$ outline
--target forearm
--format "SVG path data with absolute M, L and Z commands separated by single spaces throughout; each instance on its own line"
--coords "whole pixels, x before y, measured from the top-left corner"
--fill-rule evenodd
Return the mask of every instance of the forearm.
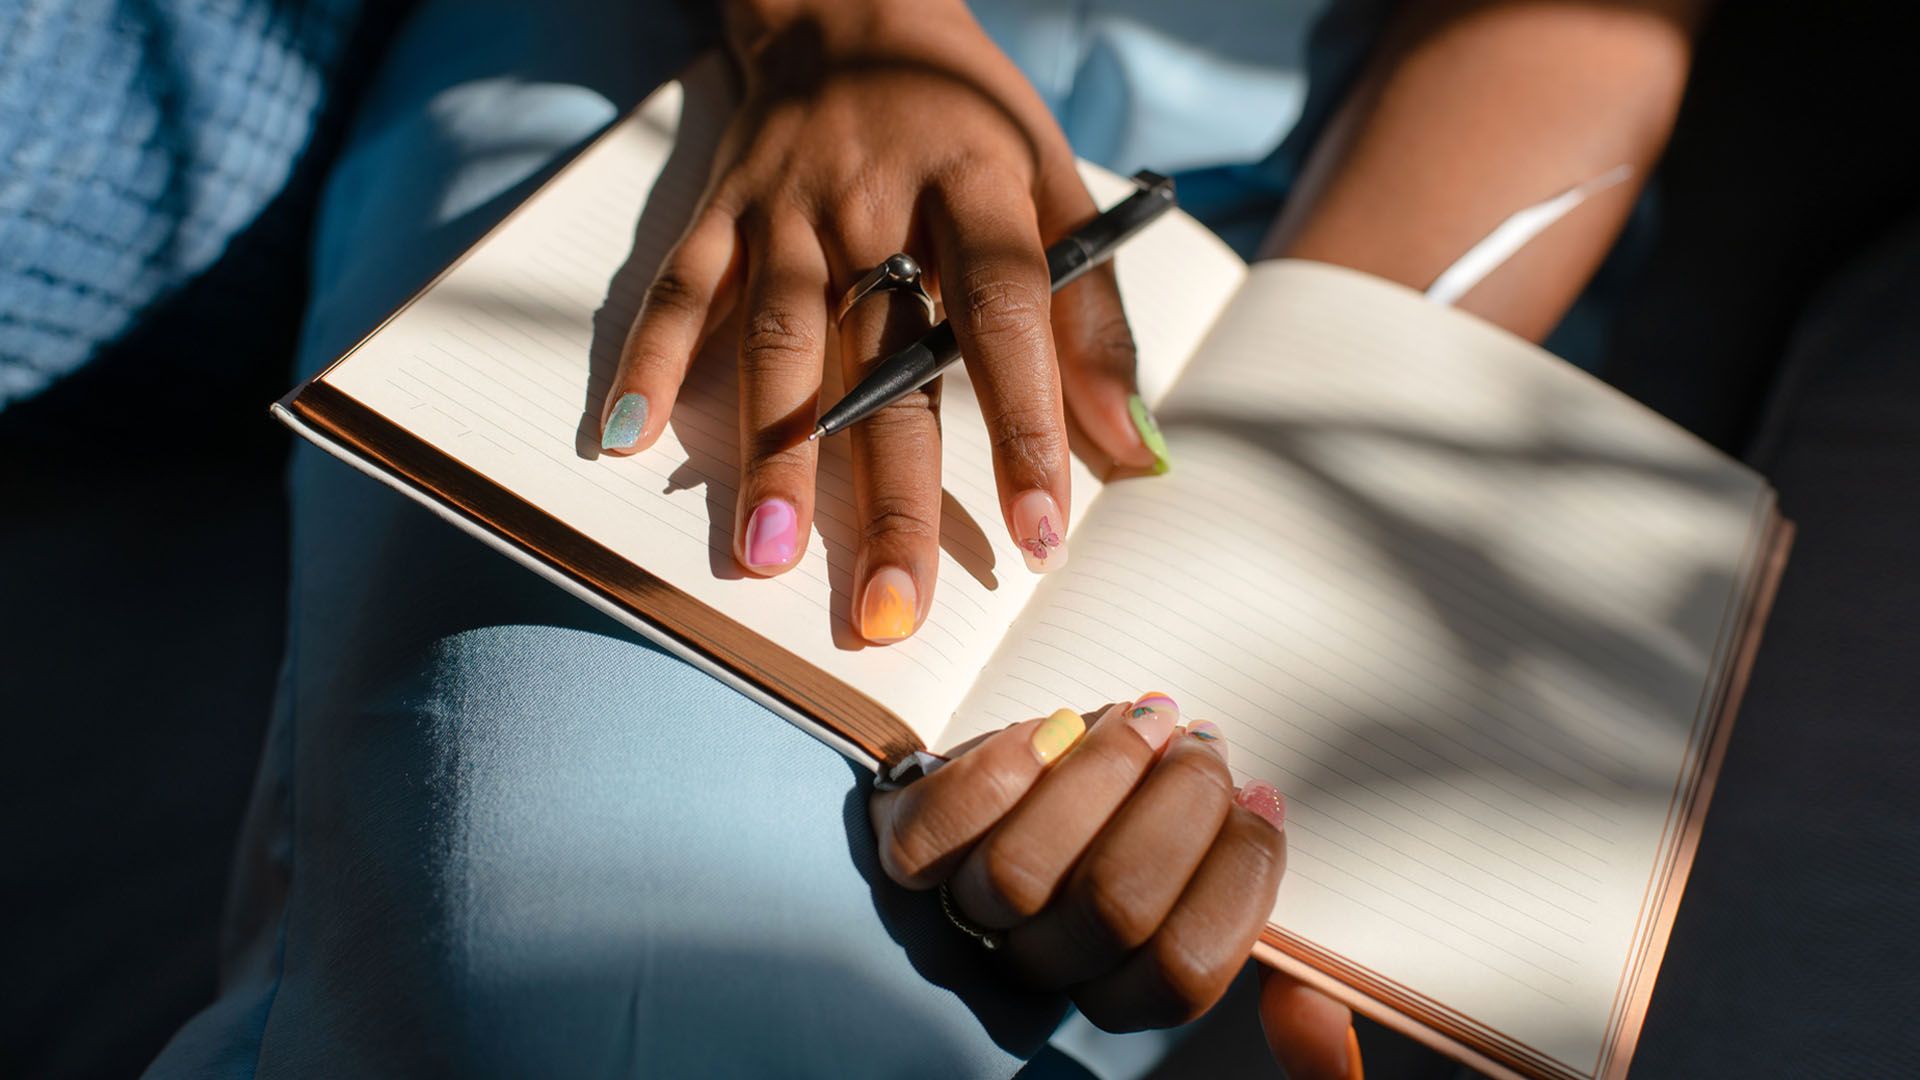
M 1344 264 L 1421 289 L 1512 212 L 1623 163 L 1634 167 L 1633 179 L 1590 200 L 1539 237 L 1465 296 L 1459 306 L 1536 340 L 1550 331 L 1585 284 L 1617 236 L 1644 178 L 1670 136 L 1688 70 L 1696 2 L 1685 0 L 1640 3 L 1556 2 L 1494 4 L 1457 1 L 1408 4 L 1379 55 L 1323 137 L 1263 252 Z
M 789 50 L 825 55 L 855 48 L 877 36 L 910 37 L 917 31 L 936 30 L 956 20 L 972 25 L 972 17 L 965 0 L 793 0 L 722 0 L 721 11 L 728 45 L 738 58 L 754 54 L 771 42 L 784 40 Z

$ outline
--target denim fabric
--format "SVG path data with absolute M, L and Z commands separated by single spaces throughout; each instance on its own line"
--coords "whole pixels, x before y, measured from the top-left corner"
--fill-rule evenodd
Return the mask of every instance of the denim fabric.
M 948 927 L 930 896 L 892 888 L 875 867 L 863 774 L 821 744 L 322 453 L 302 446 L 293 464 L 294 568 L 289 654 L 236 880 L 224 997 L 179 1033 L 151 1075 L 906 1075 L 1008 1075 L 1039 1050 L 1066 1011 L 1062 998 L 1015 992 L 992 975 L 973 943 Z M 331 359 L 519 200 L 549 165 L 674 71 L 712 32 L 710 25 L 588 0 L 442 0 L 424 6 L 393 48 L 325 194 L 301 364 L 306 373 Z

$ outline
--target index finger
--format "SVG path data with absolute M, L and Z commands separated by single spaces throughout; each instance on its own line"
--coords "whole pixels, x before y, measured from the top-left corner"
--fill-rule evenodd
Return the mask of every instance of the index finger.
M 927 889 L 945 879 L 975 843 L 1021 799 L 1051 763 L 1069 750 L 1086 730 L 1084 717 L 1070 709 L 1059 709 L 1048 717 L 1012 725 L 983 740 L 936 772 L 904 788 L 874 796 L 869 805 L 883 867 L 892 879 L 909 888 Z
M 1051 282 L 1030 192 L 1009 180 L 976 177 L 941 186 L 929 217 L 938 248 L 942 299 L 976 389 L 993 448 L 995 474 L 1005 520 L 1031 571 L 1046 572 L 1065 564 L 1070 487 L 1067 438 L 1060 378 L 1051 328 Z

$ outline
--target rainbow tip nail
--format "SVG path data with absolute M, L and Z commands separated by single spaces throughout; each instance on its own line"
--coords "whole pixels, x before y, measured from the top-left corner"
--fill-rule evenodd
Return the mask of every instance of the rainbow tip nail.
M 1178 703 L 1167 694 L 1157 690 L 1140 696 L 1129 710 L 1127 715 L 1136 717 L 1162 709 L 1178 713 Z

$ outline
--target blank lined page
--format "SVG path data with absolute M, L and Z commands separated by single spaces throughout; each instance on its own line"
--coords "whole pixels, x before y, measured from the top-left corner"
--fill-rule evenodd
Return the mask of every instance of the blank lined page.
M 1225 729 L 1236 780 L 1267 779 L 1289 797 L 1290 865 L 1273 922 L 1585 1074 L 1594 1068 L 1683 765 L 1692 749 L 1709 683 L 1719 671 L 1750 545 L 1771 503 L 1760 478 L 1597 382 L 1526 343 L 1398 287 L 1333 267 L 1285 262 L 1258 265 L 1160 411 L 1175 465 L 1169 476 L 1111 485 L 1081 529 L 1073 564 L 1048 580 L 969 700 L 950 739 L 1069 704 L 1092 704 L 1155 688 L 1172 692 L 1189 718 L 1213 718 Z
M 827 439 L 822 450 L 814 531 L 801 564 L 772 579 L 743 578 L 731 554 L 740 457 L 733 341 L 723 333 L 693 367 L 665 435 L 647 452 L 627 458 L 598 455 L 600 409 L 642 292 L 683 227 L 699 195 L 728 103 L 724 67 L 717 59 L 660 92 L 574 163 L 449 274 L 324 377 L 325 381 L 614 552 L 875 699 L 931 742 L 1036 586 L 1002 524 L 984 425 L 963 374 L 949 376 L 945 401 L 941 565 L 935 608 L 917 636 L 884 649 L 864 646 L 848 619 L 856 527 L 845 439 Z M 1244 266 L 1188 219 L 1162 221 L 1135 241 L 1120 269 L 1126 291 L 1143 298 L 1138 328 L 1148 383 L 1163 390 L 1244 274 Z M 1077 522 L 1100 485 L 1076 460 L 1072 517 Z M 1097 177 L 1109 196 L 1123 182 Z

